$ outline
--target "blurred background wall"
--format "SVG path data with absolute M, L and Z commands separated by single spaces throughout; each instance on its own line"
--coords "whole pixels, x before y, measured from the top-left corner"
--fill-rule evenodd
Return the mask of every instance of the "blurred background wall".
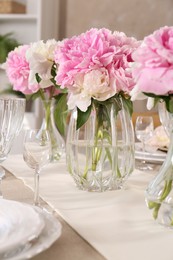
M 86 0 L 60 0 L 60 17 L 59 38 L 61 39 L 66 37 L 70 37 L 81 33 L 93 27 L 101 28 L 105 27 L 113 31 L 121 31 L 125 32 L 129 36 L 135 36 L 138 40 L 142 40 L 145 36 L 151 33 L 155 30 L 161 27 L 166 25 L 171 26 L 173 25 L 173 0 Z M 135 104 L 134 109 L 138 111 L 138 112 L 146 110 L 146 106 L 145 102 L 136 101 Z
M 20 16 L 0 15 L 0 34 L 12 32 L 14 37 L 21 43 L 28 43 L 40 40 L 46 40 L 50 38 L 54 38 L 58 40 L 75 35 L 77 35 L 93 27 L 100 28 L 104 27 L 114 31 L 123 31 L 129 36 L 135 37 L 139 40 L 141 40 L 146 36 L 162 26 L 169 25 L 169 26 L 173 25 L 173 0 L 14 0 L 26 5 L 26 18 L 24 14 L 22 19 Z M 136 101 L 133 108 L 139 112 L 146 110 L 146 106 L 145 102 L 138 102 Z M 7 80 L 2 70 L 0 68 L 0 87 L 4 88 L 7 84 Z
M 60 0 L 61 10 L 61 14 L 60 33 L 60 38 L 73 36 L 73 35 L 81 33 L 93 27 L 99 28 L 104 27 L 114 31 L 114 30 L 123 31 L 129 36 L 133 36 L 140 40 L 145 36 L 151 33 L 156 29 L 162 26 L 167 25 L 173 25 L 173 0 L 86 0 Z

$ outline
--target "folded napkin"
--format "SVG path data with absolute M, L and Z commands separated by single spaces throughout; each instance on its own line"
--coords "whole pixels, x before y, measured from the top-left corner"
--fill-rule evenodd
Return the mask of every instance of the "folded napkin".
M 146 141 L 146 145 L 150 146 L 151 147 L 156 150 L 165 148 L 168 149 L 169 143 L 170 142 L 169 138 L 166 133 L 164 128 L 161 124 L 161 126 L 156 127 L 151 138 Z

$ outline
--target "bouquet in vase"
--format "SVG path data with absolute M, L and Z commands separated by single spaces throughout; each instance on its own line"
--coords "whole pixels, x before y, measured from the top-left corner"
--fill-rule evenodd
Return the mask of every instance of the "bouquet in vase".
M 172 158 L 173 154 L 173 140 L 172 136 L 173 128 L 173 61 L 173 27 L 166 26 L 157 30 L 150 35 L 144 38 L 143 42 L 139 48 L 134 52 L 132 56 L 135 62 L 132 68 L 132 73 L 136 83 L 136 85 L 131 93 L 133 101 L 135 99 L 142 93 L 149 99 L 149 108 L 155 105 L 159 102 L 164 102 L 166 111 L 169 115 L 170 122 L 169 125 L 170 142 L 168 154 L 166 159 L 159 172 L 159 173 L 149 185 L 146 192 L 146 199 L 148 207 L 153 210 L 153 217 L 158 220 L 159 223 L 173 227 L 173 214 L 172 209 L 173 191 L 172 187 L 173 181 L 173 162 Z
M 59 133 L 55 133 L 55 129 L 56 125 L 62 136 L 64 135 L 66 122 L 65 121 L 67 113 L 66 96 L 65 91 L 61 91 L 59 86 L 55 83 L 56 69 L 56 65 L 54 59 L 54 51 L 58 44 L 55 40 L 49 40 L 46 42 L 40 41 L 32 43 L 28 45 L 22 45 L 16 48 L 8 54 L 5 64 L 3 66 L 5 69 L 9 80 L 12 86 L 13 90 L 21 93 L 25 95 L 27 99 L 33 99 L 40 98 L 42 102 L 45 116 L 44 118 L 44 122 L 42 126 L 49 130 L 51 135 L 53 154 L 54 159 L 59 159 L 63 151 L 65 146 L 63 138 L 61 137 Z M 55 100 L 55 108 L 53 111 L 53 115 L 51 115 L 52 107 L 52 100 Z
M 55 79 L 56 83 L 61 86 L 61 89 L 66 89 L 68 94 L 68 109 L 74 111 L 72 116 L 67 138 L 67 148 L 68 168 L 70 172 L 74 177 L 79 188 L 90 190 L 102 190 L 119 188 L 127 175 L 127 168 L 121 171 L 118 165 L 116 135 L 114 121 L 123 106 L 132 114 L 132 104 L 129 93 L 134 88 L 134 83 L 130 69 L 130 65 L 133 61 L 132 56 L 133 51 L 141 44 L 134 38 L 127 37 L 123 32 L 113 32 L 104 28 L 100 29 L 92 28 L 86 32 L 68 39 L 64 39 L 55 50 L 55 63 L 58 64 Z M 79 156 L 78 150 L 84 150 L 80 153 L 86 156 Z M 130 169 L 128 173 L 132 171 L 133 166 L 129 163 Z M 132 127 L 127 122 L 125 128 Z M 112 173 L 111 178 L 108 177 L 110 170 Z M 79 140 L 82 135 L 85 140 Z M 82 146 L 86 143 L 86 149 Z M 128 135 L 133 131 L 129 131 Z M 128 161 L 132 162 L 128 157 Z M 80 165 L 76 165 L 81 161 Z M 133 153 L 129 152 L 130 156 Z

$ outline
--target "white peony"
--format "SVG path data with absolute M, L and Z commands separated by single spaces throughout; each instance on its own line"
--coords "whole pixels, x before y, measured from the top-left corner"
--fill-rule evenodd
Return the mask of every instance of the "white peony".
M 57 43 L 54 39 L 50 40 L 49 40 L 45 43 L 42 41 L 35 42 L 30 44 L 30 48 L 27 50 L 26 54 L 26 58 L 29 64 L 30 70 L 29 80 L 30 84 L 34 84 L 36 83 L 36 79 L 35 75 L 38 74 L 41 79 L 41 80 L 40 84 L 43 89 L 52 85 L 52 83 L 50 79 L 52 78 L 51 71 L 52 67 L 54 63 L 54 52 L 56 45 L 57 47 Z
M 102 101 L 106 100 L 116 94 L 116 92 L 110 85 L 109 75 L 107 71 L 103 69 L 104 70 L 93 70 L 85 75 L 84 77 L 83 88 L 83 94 L 87 96 L 87 95 L 91 97 L 100 101 Z
M 85 112 L 87 109 L 90 104 L 91 106 L 91 98 L 98 99 L 96 100 L 102 101 L 106 100 L 116 94 L 116 90 L 111 86 L 110 87 L 110 82 L 108 73 L 104 69 L 102 70 L 95 70 L 91 71 L 84 75 L 77 75 L 75 79 L 75 82 L 71 88 L 71 89 L 68 100 L 68 105 L 69 109 L 73 109 L 76 105 L 81 111 Z

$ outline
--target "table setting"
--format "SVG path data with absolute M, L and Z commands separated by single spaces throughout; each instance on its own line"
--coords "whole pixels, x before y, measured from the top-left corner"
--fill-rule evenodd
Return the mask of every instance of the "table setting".
M 169 144 L 169 138 L 164 129 L 163 125 L 161 125 L 157 127 L 152 131 L 151 137 L 146 137 L 145 142 L 145 148 L 143 151 L 142 143 L 138 141 L 138 142 L 135 143 L 135 159 L 138 160 L 143 160 L 145 157 L 145 161 L 149 163 L 158 163 L 162 164 L 165 160 L 167 155 Z
M 148 182 L 153 177 L 160 165 L 156 165 L 154 172 L 143 172 L 135 170 L 122 190 L 118 190 L 106 192 L 90 192 L 79 190 L 72 179 L 67 170 L 66 159 L 64 155 L 58 163 L 52 163 L 46 164 L 41 171 L 40 178 L 40 189 L 39 193 L 42 200 L 46 202 L 49 206 L 49 211 L 44 210 L 44 205 L 40 208 L 33 206 L 33 194 L 29 205 L 23 202 L 21 203 L 4 198 L 1 203 L 1 209 L 2 219 L 9 220 L 4 231 L 0 231 L 4 238 L 2 244 L 1 259 L 26 259 L 31 258 L 50 247 L 54 242 L 59 240 L 63 232 L 62 224 L 51 214 L 52 210 L 62 217 L 64 221 L 68 224 L 84 239 L 94 248 L 99 252 L 100 256 L 107 259 L 114 259 L 115 254 L 121 259 L 126 259 L 127 253 L 136 260 L 139 256 L 140 250 L 144 250 L 143 244 L 148 245 L 148 237 L 155 236 L 155 232 L 162 237 L 163 241 L 158 239 L 157 243 L 164 243 L 164 229 L 158 227 L 153 222 L 145 204 L 144 192 Z M 27 166 L 22 154 L 11 154 L 2 164 L 6 171 L 10 172 L 17 178 L 22 180 L 25 186 L 30 187 L 34 192 L 35 188 L 33 173 L 33 169 Z M 142 239 L 142 243 L 138 243 L 139 251 L 134 250 L 136 247 L 136 239 L 139 239 L 144 232 L 146 239 Z M 127 234 L 134 239 L 134 243 L 129 248 L 128 241 L 124 241 Z M 159 259 L 159 255 L 155 251 L 144 254 L 144 258 L 152 254 Z M 142 231 L 136 224 L 142 222 Z M 10 235 L 11 240 L 11 244 L 6 242 Z M 125 245 L 126 250 L 124 256 L 122 252 Z M 171 236 L 171 232 L 168 231 L 166 236 Z M 20 229 L 15 229 L 20 225 Z M 11 221 L 14 225 L 10 226 Z M 121 239 L 125 242 L 120 243 Z
M 29 259 L 33 256 L 50 247 L 53 242 L 58 239 L 61 234 L 61 224 L 49 213 L 40 209 L 27 204 L 9 200 L 4 199 L 0 202 L 1 206 L 1 211 L 0 215 L 1 221 L 1 226 L 4 228 L 0 231 L 2 239 L 0 242 L 0 258 L 3 259 L 15 260 L 24 259 Z
M 66 158 L 65 156 L 60 159 L 58 163 L 50 163 L 45 165 L 41 171 L 39 185 L 40 186 L 39 193 L 42 200 L 47 203 L 51 210 L 61 216 L 64 221 L 94 248 L 99 252 L 100 256 L 104 259 L 114 259 L 115 255 L 120 259 L 127 259 L 127 254 L 130 259 L 136 259 L 156 258 L 161 260 L 166 255 L 167 259 L 171 259 L 170 249 L 172 238 L 172 231 L 164 228 L 153 222 L 151 215 L 146 206 L 145 199 L 145 190 L 150 180 L 154 177 L 161 166 L 162 162 L 158 161 L 154 163 L 152 170 L 144 171 L 135 169 L 123 187 L 123 189 L 103 192 L 89 192 L 78 189 L 68 171 L 66 163 Z M 33 173 L 33 169 L 27 166 L 22 154 L 8 155 L 8 159 L 3 163 L 3 167 L 9 172 L 19 179 L 34 192 L 35 188 Z M 38 237 L 36 246 L 32 246 L 28 249 L 25 248 L 17 257 L 18 260 L 20 257 L 32 257 L 38 252 L 44 250 L 50 246 L 49 241 L 51 237 L 48 233 L 49 228 L 51 229 L 51 223 L 48 223 L 49 227 L 45 232 L 45 236 L 42 242 L 42 232 Z M 55 225 L 53 234 L 52 243 L 60 239 L 61 229 L 61 224 L 54 219 L 53 223 Z M 167 253 L 162 253 L 157 250 L 158 244 L 163 246 Z M 51 214 L 46 212 L 41 214 L 45 218 L 44 214 Z M 129 244 L 128 236 L 132 242 Z M 153 146 L 150 144 L 149 150 Z M 145 250 L 146 246 L 150 249 Z M 34 197 L 32 194 L 32 202 Z
M 1 190 L 0 211 L 0 259 L 7 259 L 11 260 L 28 259 L 49 247 L 61 234 L 61 225 L 49 212 L 38 206 L 38 194 L 34 201 L 34 206 L 10 200 L 4 199 L 2 191 Z M 12 97 L 0 98 L 0 105 L 1 109 L 0 118 L 0 126 L 1 124 L 0 132 L 1 138 L 0 155 L 1 153 L 0 159 L 1 163 L 7 159 L 15 139 L 20 133 L 24 116 L 26 99 Z M 41 131 L 40 135 L 44 138 L 44 142 L 41 147 L 44 153 L 45 149 L 45 145 L 47 145 L 45 135 Z M 3 178 L 5 178 L 6 170 L 1 167 L 1 183 Z M 44 162 L 46 158 L 44 154 L 43 154 L 40 158 L 44 157 Z M 34 162 L 30 160 L 32 167 Z M 48 160 L 50 152 L 48 152 L 48 154 Z M 34 149 L 37 149 L 36 145 Z M 44 164 L 40 162 L 43 166 Z
M 0 147 L 2 153 L 4 145 L 10 146 L 1 163 L 6 173 L 1 183 L 6 182 L 7 176 L 12 175 L 13 183 L 17 180 L 23 181 L 20 187 L 32 189 L 28 204 L 25 200 L 25 193 L 20 193 L 20 189 L 16 189 L 17 197 L 23 202 L 15 201 L 13 195 L 10 200 L 3 189 L 0 204 L 0 246 L 0 258 L 11 260 L 49 257 L 49 259 L 80 259 L 83 246 L 89 250 L 82 255 L 82 259 L 136 260 L 142 259 L 172 260 L 172 228 L 173 224 L 172 197 L 172 155 L 173 149 L 172 126 L 172 92 L 165 93 L 165 89 L 158 93 L 152 85 L 151 92 L 146 83 L 146 79 L 151 83 L 145 73 L 150 74 L 151 65 L 148 72 L 148 63 L 145 59 L 145 55 L 140 56 L 147 49 L 147 58 L 153 62 L 153 50 L 149 44 L 158 40 L 157 34 L 162 35 L 164 41 L 168 35 L 171 39 L 173 28 L 163 27 L 146 38 L 144 47 L 136 38 L 126 36 L 123 32 L 112 32 L 105 28 L 99 29 L 93 28 L 77 36 L 65 39 L 59 42 L 53 39 L 45 42 L 41 41 L 18 47 L 9 53 L 4 67 L 14 91 L 20 91 L 26 98 L 40 99 L 44 108 L 43 123 L 38 129 L 27 129 L 23 141 L 23 151 L 18 154 L 10 154 L 11 145 L 10 140 L 14 140 L 21 130 L 24 112 L 10 117 L 8 113 L 2 112 L 1 128 L 2 132 L 0 141 L 6 140 Z M 133 102 L 138 96 L 148 99 L 148 105 L 164 104 L 158 111 L 163 126 L 154 130 L 153 118 L 149 116 L 145 117 L 139 116 L 134 127 L 132 123 Z M 80 242 L 79 251 L 72 252 L 74 244 L 70 239 L 75 232 Z M 68 234 L 64 235 L 64 228 L 70 227 Z M 135 134 L 141 144 L 135 144 Z M 160 55 L 163 60 L 162 52 L 158 51 L 155 55 Z M 141 161 L 140 167 L 136 164 L 136 160 Z M 12 119 L 15 124 L 8 126 Z M 60 247 L 62 236 L 64 245 Z M 168 64 L 164 59 L 163 67 Z M 157 85 L 160 78 L 155 78 Z M 162 148 L 167 148 L 166 153 Z M 90 252 L 93 258 L 89 257 Z
M 165 256 L 167 260 L 172 258 L 171 250 L 172 238 L 172 233 L 171 229 L 166 229 L 153 221 L 151 213 L 147 208 L 145 202 L 145 189 L 151 179 L 155 176 L 160 165 L 156 165 L 155 171 L 143 172 L 136 169 L 129 179 L 124 190 L 111 191 L 102 193 L 88 193 L 84 191 L 78 190 L 73 180 L 66 170 L 65 159 L 62 159 L 57 168 L 55 164 L 49 164 L 43 169 L 40 181 L 40 197 L 55 211 L 83 238 L 102 255 L 103 259 L 114 259 L 115 255 L 120 259 L 127 259 L 127 255 L 131 259 L 137 259 L 156 258 L 161 260 Z M 24 184 L 34 190 L 34 185 L 32 173 L 23 160 L 21 155 L 13 155 L 2 165 L 7 169 L 24 182 Z M 158 250 L 158 246 L 165 249 L 163 250 Z M 20 163 L 20 169 L 18 166 Z

